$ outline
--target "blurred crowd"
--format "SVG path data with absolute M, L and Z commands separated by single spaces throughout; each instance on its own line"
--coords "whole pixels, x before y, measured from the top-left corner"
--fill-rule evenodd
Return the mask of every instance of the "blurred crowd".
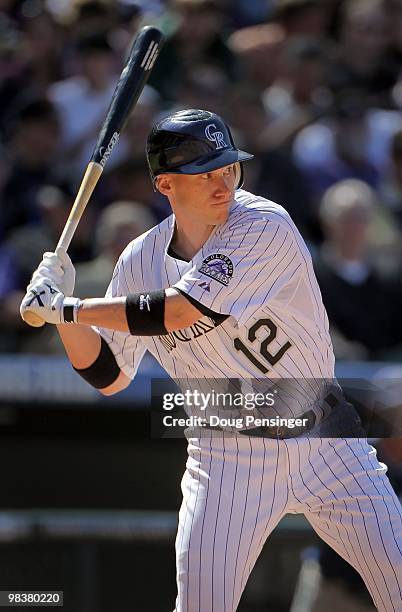
M 43 251 L 54 249 L 89 158 L 134 35 L 143 24 L 157 24 L 167 36 L 163 52 L 96 189 L 71 246 L 71 255 L 77 269 L 77 296 L 103 296 L 119 253 L 129 241 L 170 214 L 166 201 L 151 186 L 144 153 L 146 135 L 155 119 L 180 108 L 206 108 L 221 114 L 231 126 L 237 144 L 256 155 L 247 165 L 245 188 L 282 204 L 290 213 L 311 250 L 330 321 L 336 356 L 348 360 L 390 360 L 402 357 L 402 246 L 402 0 L 0 0 L 0 309 L 0 352 L 56 352 L 61 349 L 51 329 L 31 330 L 19 320 L 18 304 Z

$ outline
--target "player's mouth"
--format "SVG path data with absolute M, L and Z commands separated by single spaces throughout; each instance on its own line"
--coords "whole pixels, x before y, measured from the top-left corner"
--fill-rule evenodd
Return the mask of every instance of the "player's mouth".
M 214 201 L 212 204 L 212 206 L 217 207 L 222 207 L 230 205 L 230 204 L 232 200 L 225 200 L 223 201 Z

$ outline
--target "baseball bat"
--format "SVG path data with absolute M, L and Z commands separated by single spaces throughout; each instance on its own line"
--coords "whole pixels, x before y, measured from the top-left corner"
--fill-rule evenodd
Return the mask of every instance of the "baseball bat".
M 113 95 L 106 117 L 102 126 L 90 161 L 87 167 L 67 221 L 59 240 L 56 249 L 61 248 L 68 249 L 82 215 L 107 162 L 134 107 L 144 87 L 159 53 L 163 40 L 163 36 L 160 30 L 153 26 L 145 26 L 140 31 L 133 43 L 128 60 L 121 74 Z M 28 310 L 23 315 L 24 321 L 33 327 L 42 327 L 45 322 L 35 313 Z

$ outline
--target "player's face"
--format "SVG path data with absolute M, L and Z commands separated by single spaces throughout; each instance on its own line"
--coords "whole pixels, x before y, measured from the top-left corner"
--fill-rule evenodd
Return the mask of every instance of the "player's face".
M 216 225 L 224 223 L 228 217 L 231 204 L 234 198 L 236 179 L 235 165 L 231 164 L 222 168 L 206 173 L 194 175 L 182 175 L 176 174 L 162 175 L 159 187 L 164 194 L 168 196 L 176 215 L 185 216 L 204 225 Z M 169 194 L 162 188 L 169 182 Z

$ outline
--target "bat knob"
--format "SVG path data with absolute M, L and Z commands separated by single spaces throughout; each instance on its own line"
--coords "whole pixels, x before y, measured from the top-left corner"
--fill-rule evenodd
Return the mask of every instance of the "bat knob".
M 37 327 L 37 328 L 41 327 L 45 325 L 45 321 L 35 313 L 29 311 L 25 311 L 22 317 L 25 322 L 32 327 Z

